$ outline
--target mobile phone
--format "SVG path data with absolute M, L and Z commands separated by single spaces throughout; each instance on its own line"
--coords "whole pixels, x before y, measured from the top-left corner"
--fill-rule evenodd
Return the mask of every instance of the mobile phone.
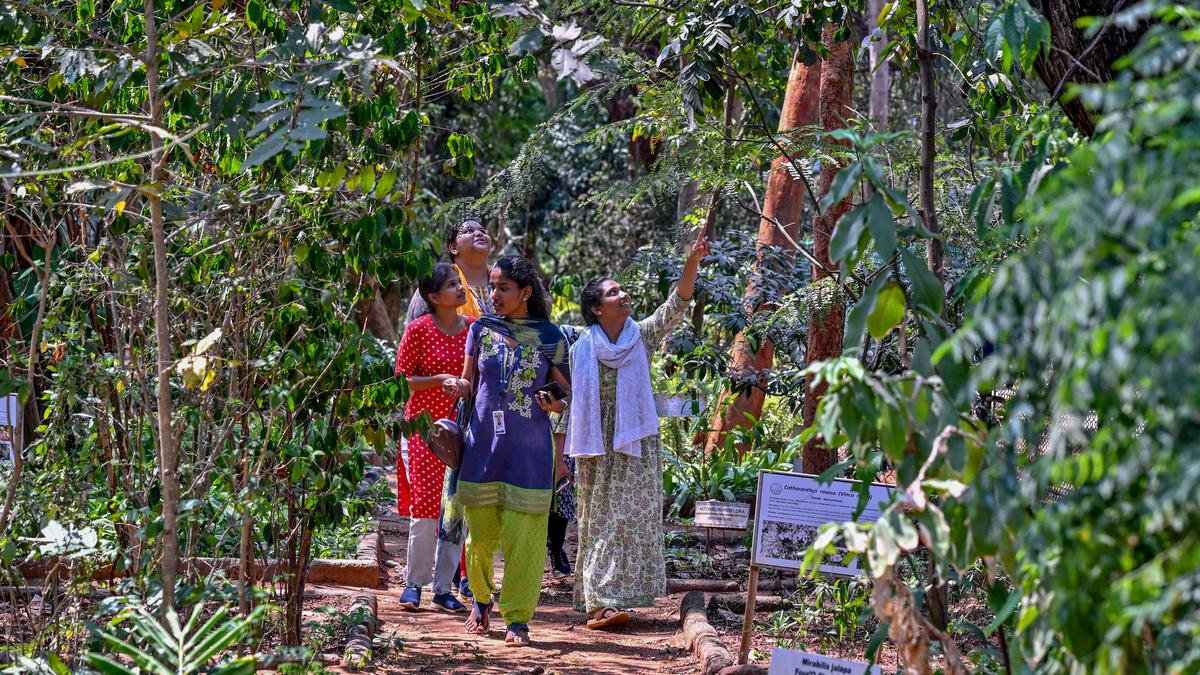
M 546 393 L 556 400 L 561 400 L 566 398 L 567 394 L 566 390 L 556 381 L 551 381 L 537 390 L 537 393 Z
M 562 477 L 558 482 L 555 488 L 555 493 L 561 493 L 570 486 L 570 480 L 566 477 Z

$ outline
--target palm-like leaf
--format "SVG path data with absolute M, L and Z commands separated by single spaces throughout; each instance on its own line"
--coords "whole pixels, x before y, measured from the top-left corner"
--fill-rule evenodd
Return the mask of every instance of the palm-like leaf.
M 259 606 L 247 617 L 229 620 L 229 607 L 221 606 L 198 628 L 202 608 L 198 608 L 182 627 L 175 611 L 168 611 L 165 628 L 146 607 L 138 606 L 127 610 L 108 624 L 110 628 L 128 620 L 131 625 L 129 635 L 122 637 L 106 631 L 99 634 L 108 651 L 128 657 L 133 663 L 134 668 L 96 651 L 87 655 L 91 665 L 106 675 L 132 675 L 136 673 L 149 673 L 153 675 L 188 675 L 202 671 L 222 652 L 238 641 L 252 625 L 260 619 L 266 607 Z M 243 657 L 232 661 L 213 671 L 221 675 L 241 675 L 255 672 L 254 657 Z

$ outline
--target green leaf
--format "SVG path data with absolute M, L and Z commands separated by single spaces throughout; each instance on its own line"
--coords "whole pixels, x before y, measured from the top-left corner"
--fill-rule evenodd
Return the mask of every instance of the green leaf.
M 410 147 L 419 138 L 420 132 L 420 116 L 414 111 L 410 110 L 403 117 L 398 127 L 397 145 L 402 148 Z
M 1037 606 L 1030 604 L 1024 606 L 1019 616 L 1016 628 L 1016 633 L 1021 634 L 1038 618 L 1040 611 Z
M 857 353 L 861 346 L 868 316 L 873 309 L 879 292 L 887 281 L 887 274 L 878 274 L 849 312 L 844 337 L 844 351 L 848 354 Z
M 985 631 L 986 636 L 991 636 L 1011 615 L 1019 602 L 1021 598 L 1021 593 L 1015 589 L 1009 595 L 1006 601 L 1002 607 L 997 613 L 994 619 Z
M 903 263 L 912 288 L 912 297 L 915 306 L 926 311 L 931 318 L 940 316 L 944 303 L 944 289 L 941 282 L 930 272 L 924 261 L 911 252 L 906 248 L 901 248 L 900 252 Z
M 235 660 L 213 671 L 213 675 L 253 675 L 257 670 L 257 664 L 255 656 L 246 656 Z
M 325 3 L 331 7 L 341 12 L 349 14 L 353 14 L 357 13 L 357 8 L 354 3 L 349 0 L 324 0 Z
M 259 31 L 264 27 L 265 13 L 266 11 L 262 0 L 249 0 L 246 6 L 245 14 L 247 26 L 254 31 Z
M 877 653 L 879 648 L 883 643 L 887 637 L 890 627 L 890 623 L 880 623 L 872 635 L 867 645 L 865 653 L 865 657 L 869 663 L 875 663 L 877 660 Z
M 995 181 L 993 177 L 987 177 L 978 184 L 973 191 L 968 204 L 968 211 L 972 214 L 977 234 L 984 238 L 987 227 L 991 220 L 992 208 L 994 203 Z
M 127 667 L 122 664 L 99 653 L 92 652 L 88 654 L 88 662 L 95 668 L 106 675 L 135 675 L 137 671 Z
M 866 204 L 866 218 L 875 241 L 875 249 L 884 261 L 889 260 L 894 253 L 897 243 L 897 231 L 891 210 L 886 204 L 879 192 L 876 192 Z
M 242 169 L 247 170 L 258 166 L 269 160 L 281 152 L 286 148 L 286 140 L 283 133 L 283 128 L 275 132 L 256 147 L 242 164 Z
M 462 157 L 473 158 L 475 145 L 471 136 L 455 133 L 451 133 L 447 141 L 447 146 L 452 157 L 457 158 Z
M 902 322 L 905 314 L 905 299 L 903 290 L 896 282 L 890 282 L 880 290 L 874 307 L 867 319 L 867 328 L 873 338 L 881 339 Z
M 85 24 L 91 21 L 95 16 L 95 0 L 79 0 L 76 10 L 77 19 L 81 24 Z
M 358 175 L 356 184 L 359 191 L 363 193 L 369 193 L 374 189 L 376 182 L 376 177 L 374 167 L 368 166 Z
M 290 139 L 300 142 L 304 142 L 324 139 L 329 136 L 324 129 L 316 126 L 299 126 L 287 133 Z
M 397 179 L 397 174 L 393 169 L 383 173 L 379 178 L 375 188 L 375 195 L 376 199 L 382 199 L 390 193 L 395 184 Z
M 841 202 L 857 184 L 863 168 L 859 162 L 855 162 L 838 170 L 833 166 L 825 166 L 823 161 L 822 171 L 831 170 L 837 171 L 831 183 L 829 191 L 821 200 L 821 207 L 822 211 L 828 210 L 834 204 Z
M 47 657 L 47 661 L 50 668 L 56 675 L 69 675 L 70 671 L 67 666 L 57 654 L 52 653 Z
M 867 204 L 860 204 L 845 215 L 838 221 L 830 241 L 830 258 L 836 262 L 845 262 L 858 250 L 860 241 L 867 225 L 866 220 Z

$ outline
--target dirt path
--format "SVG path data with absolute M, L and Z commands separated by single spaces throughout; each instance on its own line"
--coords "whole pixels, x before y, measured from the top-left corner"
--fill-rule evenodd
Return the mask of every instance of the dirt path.
M 397 606 L 403 588 L 407 521 L 389 513 L 381 521 L 387 564 L 387 589 L 375 590 L 379 603 L 380 634 L 402 640 L 405 648 L 372 663 L 372 671 L 384 673 L 544 673 L 548 674 L 619 673 L 695 673 L 696 661 L 681 643 L 678 628 L 679 596 L 660 599 L 655 607 L 637 610 L 631 623 L 618 631 L 590 631 L 584 626 L 582 616 L 571 609 L 571 580 L 553 584 L 547 572 L 538 611 L 530 625 L 532 648 L 506 648 L 499 613 L 493 613 L 491 634 L 483 637 L 465 634 L 462 627 L 466 615 L 450 615 L 429 609 L 429 589 L 424 590 L 422 611 L 408 612 Z M 574 531 L 568 533 L 568 552 L 574 561 Z M 502 571 L 498 563 L 496 579 L 502 579 Z

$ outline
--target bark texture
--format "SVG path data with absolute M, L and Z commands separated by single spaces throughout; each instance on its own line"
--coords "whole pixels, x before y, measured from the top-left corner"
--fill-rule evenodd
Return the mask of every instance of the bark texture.
M 163 616 L 174 607 L 176 575 L 179 557 L 178 513 L 179 485 L 177 471 L 178 455 L 171 427 L 172 403 L 170 385 L 170 373 L 173 367 L 170 339 L 168 282 L 163 210 L 161 195 L 165 180 L 164 162 L 166 158 L 161 137 L 150 134 L 153 148 L 151 178 L 158 190 L 146 193 L 150 209 L 155 271 L 155 312 L 157 359 L 157 423 L 162 503 L 161 565 L 162 607 Z M 159 90 L 158 66 L 158 33 L 155 22 L 155 0 L 146 0 L 144 6 L 145 30 L 147 38 L 146 62 L 147 91 L 151 125 L 160 128 L 163 108 Z
M 844 127 L 852 104 L 853 63 L 851 45 L 848 41 L 836 41 L 834 26 L 825 28 L 823 39 L 829 54 L 822 67 L 820 86 L 820 125 L 828 131 Z M 846 306 L 839 292 L 829 283 L 829 293 L 816 293 L 825 297 L 810 303 L 809 328 L 806 347 L 807 361 L 811 363 L 837 356 L 842 352 Z M 830 261 L 829 243 L 836 224 L 849 207 L 849 202 L 845 200 L 831 206 L 816 219 L 813 230 L 813 255 L 819 264 L 814 265 L 813 284 L 818 287 L 822 279 L 837 275 L 839 269 Z M 825 446 L 824 440 L 818 436 L 808 443 L 802 451 L 801 470 L 808 473 L 819 474 L 836 462 L 836 450 Z M 825 385 L 807 388 L 803 409 L 803 421 L 806 427 L 813 423 L 817 406 L 826 389 Z M 823 166 L 820 175 L 819 193 L 822 197 L 828 193 L 839 166 Z
M 1035 67 L 1040 78 L 1058 101 L 1068 118 L 1080 133 L 1090 136 L 1095 132 L 1095 119 L 1078 98 L 1070 97 L 1066 100 L 1061 99 L 1070 84 L 1097 84 L 1112 80 L 1115 75 L 1112 65 L 1116 60 L 1130 52 L 1145 32 L 1145 25 L 1133 30 L 1128 30 L 1109 23 L 1098 33 L 1089 39 L 1076 24 L 1079 18 L 1093 16 L 1109 17 L 1118 11 L 1132 6 L 1132 0 L 1032 0 L 1031 5 L 1045 17 L 1050 24 L 1052 48 L 1049 54 L 1038 57 Z
M 886 42 L 887 33 L 883 31 L 880 39 L 870 42 L 868 47 L 869 63 L 871 75 L 869 94 L 869 115 L 873 120 L 877 129 L 886 130 L 888 125 L 889 107 L 890 72 L 888 63 L 881 63 L 882 52 Z M 885 4 L 884 0 L 869 0 L 868 19 L 868 30 L 877 30 L 878 18 Z
M 711 452 L 722 444 L 726 433 L 733 428 L 749 426 L 751 417 L 760 417 L 765 399 L 765 380 L 773 361 L 775 346 L 769 339 L 764 339 L 755 350 L 750 346 L 744 329 L 735 339 L 730 370 L 730 380 L 738 385 L 738 391 L 725 390 L 709 424 L 712 429 L 707 438 L 706 451 Z M 761 271 L 764 264 L 761 252 L 765 247 L 793 248 L 792 241 L 798 240 L 805 195 L 804 182 L 793 178 L 788 166 L 791 157 L 781 155 L 771 164 L 757 239 L 760 255 L 755 264 L 755 272 Z M 781 136 L 792 129 L 817 123 L 821 67 L 819 62 L 809 67 L 794 59 L 785 93 L 778 129 Z M 766 298 L 751 284 L 746 290 L 745 305 L 747 310 L 757 312 L 773 309 L 776 298 Z M 743 454 L 747 448 L 738 448 Z
M 943 259 L 943 248 L 934 200 L 934 175 L 936 152 L 936 139 L 935 130 L 937 99 L 933 65 L 934 55 L 932 51 L 929 33 L 930 10 L 928 0 L 916 0 L 917 20 L 917 48 L 921 94 L 921 142 L 919 186 L 920 190 L 920 211 L 925 227 L 935 236 L 927 242 L 926 258 L 929 269 L 940 280 L 944 280 Z

